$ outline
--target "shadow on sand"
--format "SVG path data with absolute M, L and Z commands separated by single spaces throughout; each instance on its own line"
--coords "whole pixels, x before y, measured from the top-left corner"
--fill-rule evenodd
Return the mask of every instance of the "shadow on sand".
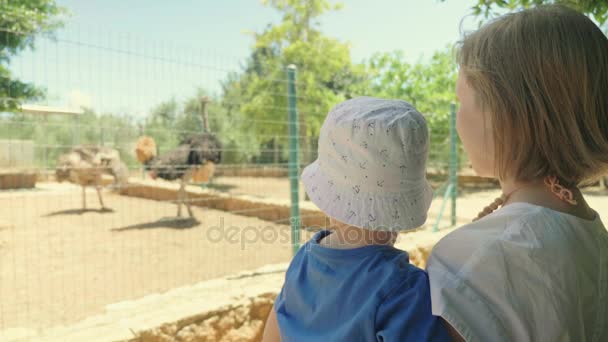
M 114 228 L 110 230 L 118 232 L 131 230 L 150 229 L 159 228 L 182 229 L 187 229 L 192 228 L 200 224 L 198 220 L 194 218 L 185 218 L 174 217 L 170 218 L 164 218 L 157 221 L 137 224 L 123 227 L 119 228 Z
M 59 211 L 50 213 L 43 216 L 44 217 L 60 216 L 69 215 L 82 215 L 88 213 L 107 214 L 116 212 L 112 209 L 108 208 L 104 208 L 102 209 L 72 209 Z

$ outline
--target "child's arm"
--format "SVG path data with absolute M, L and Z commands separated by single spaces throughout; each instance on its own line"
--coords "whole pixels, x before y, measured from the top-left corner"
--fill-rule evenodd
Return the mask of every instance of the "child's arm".
M 273 306 L 270 312 L 267 319 L 262 340 L 262 342 L 279 342 L 281 341 L 278 324 L 275 311 Z

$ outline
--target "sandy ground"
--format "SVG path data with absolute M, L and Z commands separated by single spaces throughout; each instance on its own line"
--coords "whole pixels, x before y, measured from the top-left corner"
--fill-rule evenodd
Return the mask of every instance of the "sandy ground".
M 195 214 L 201 223 L 182 222 L 178 225 L 173 222 L 159 222 L 158 219 L 176 215 L 175 205 L 166 203 L 126 197 L 105 193 L 105 202 L 114 212 L 80 211 L 80 188 L 64 185 L 45 184 L 34 191 L 6 192 L 0 194 L 0 330 L 12 327 L 46 327 L 57 324 L 66 324 L 100 312 L 106 304 L 132 299 L 213 278 L 274 263 L 287 262 L 291 255 L 288 226 L 277 225 L 254 218 L 235 215 L 220 211 L 195 208 Z M 88 202 L 91 208 L 98 208 L 96 194 L 91 190 L 88 194 Z M 260 232 L 270 226 L 263 238 Z M 232 232 L 228 231 L 231 226 L 240 228 Z
M 288 178 L 258 177 L 219 177 L 214 179 L 210 187 L 227 193 L 236 195 L 243 194 L 264 198 L 273 197 L 271 198 L 290 199 L 290 186 Z M 304 200 L 305 196 L 304 188 L 300 183 L 299 194 L 301 200 Z
M 257 268 L 267 264 L 288 262 L 291 256 L 289 240 L 289 227 L 220 211 L 195 208 L 195 214 L 201 222 L 165 222 L 158 219 L 175 215 L 176 209 L 174 204 L 126 197 L 105 193 L 106 204 L 115 210 L 111 212 L 80 211 L 80 191 L 78 187 L 63 184 L 43 183 L 34 191 L 0 192 L 0 330 L 14 327 L 45 328 L 59 324 L 68 324 L 103 311 L 106 304 L 133 299 L 241 271 Z M 213 188 L 233 194 L 251 194 L 262 197 L 289 198 L 288 180 L 275 178 L 224 178 L 217 179 Z M 459 225 L 469 222 L 481 208 L 489 203 L 499 194 L 498 190 L 463 191 L 457 203 Z M 608 194 L 595 190 L 587 192 L 588 202 L 608 221 Z M 435 221 L 442 203 L 440 196 L 432 204 L 426 229 L 430 229 Z M 88 202 L 91 208 L 98 209 L 97 197 L 93 191 L 88 191 Z M 450 224 L 444 219 L 439 226 L 446 227 Z M 309 239 L 310 233 L 303 233 L 303 240 Z M 229 230 L 231 226 L 241 228 Z

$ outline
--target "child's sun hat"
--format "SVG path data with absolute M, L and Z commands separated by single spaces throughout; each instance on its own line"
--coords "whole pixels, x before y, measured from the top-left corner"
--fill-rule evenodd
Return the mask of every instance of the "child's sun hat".
M 368 97 L 360 97 L 340 103 L 330 111 L 321 128 L 319 139 L 318 158 L 303 170 L 302 181 L 311 200 L 328 216 L 352 226 L 373 230 L 401 231 L 420 227 L 425 223 L 432 198 L 432 190 L 426 178 L 426 162 L 429 145 L 429 136 L 425 118 L 411 104 L 400 100 L 391 100 Z

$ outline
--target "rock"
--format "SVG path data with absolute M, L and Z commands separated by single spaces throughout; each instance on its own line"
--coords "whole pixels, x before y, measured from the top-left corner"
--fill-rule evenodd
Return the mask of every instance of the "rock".
M 256 321 L 247 322 L 237 329 L 231 330 L 226 334 L 222 337 L 222 341 L 229 342 L 246 342 L 259 341 L 263 333 L 263 322 L 259 320 L 254 320 Z
M 135 341 L 142 342 L 174 342 L 175 340 L 172 336 L 168 336 L 164 334 L 158 329 L 153 329 L 153 330 L 141 332 L 137 338 L 136 337 Z

